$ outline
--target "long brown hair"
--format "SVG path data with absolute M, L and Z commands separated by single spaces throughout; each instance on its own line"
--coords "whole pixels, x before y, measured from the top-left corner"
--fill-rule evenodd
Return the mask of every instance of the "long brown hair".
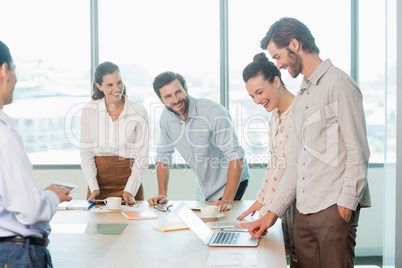
M 115 64 L 111 62 L 103 62 L 96 67 L 94 75 L 94 80 L 92 84 L 92 99 L 95 100 L 101 99 L 105 96 L 103 92 L 99 90 L 96 84 L 102 85 L 103 81 L 103 76 L 107 74 L 111 74 L 115 72 L 120 72 L 119 67 Z M 123 95 L 126 96 L 126 88 L 125 84 L 123 84 L 124 86 L 123 91 Z

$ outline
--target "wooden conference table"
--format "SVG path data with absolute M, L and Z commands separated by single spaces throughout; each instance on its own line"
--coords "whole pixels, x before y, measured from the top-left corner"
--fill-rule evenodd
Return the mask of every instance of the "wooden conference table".
M 100 209 L 89 210 L 74 210 L 58 211 L 54 216 L 51 222 L 52 230 L 49 247 L 53 263 L 55 268 L 70 267 L 162 267 L 223 267 L 214 265 L 207 265 L 209 258 L 220 256 L 227 258 L 235 256 L 254 259 L 257 265 L 251 265 L 247 262 L 239 266 L 230 265 L 230 267 L 272 267 L 276 268 L 287 267 L 280 219 L 269 231 L 268 234 L 260 239 L 259 246 L 254 248 L 218 247 L 208 247 L 190 230 L 183 230 L 167 232 L 162 232 L 152 229 L 154 225 L 168 223 L 181 222 L 173 212 L 162 212 L 155 210 L 148 205 L 147 201 L 139 201 L 137 210 L 145 210 L 154 211 L 159 219 L 143 220 L 129 220 L 119 212 L 93 212 Z M 232 209 L 224 214 L 220 221 L 232 221 L 255 201 L 235 201 Z M 122 226 L 126 228 L 119 234 L 104 234 L 96 232 L 98 225 L 111 226 Z M 208 204 L 212 202 L 183 201 L 190 207 L 204 204 Z M 173 211 L 182 201 L 169 201 L 169 204 L 174 204 L 171 210 Z M 247 221 L 254 220 L 249 215 Z M 211 264 L 218 264 L 213 260 Z

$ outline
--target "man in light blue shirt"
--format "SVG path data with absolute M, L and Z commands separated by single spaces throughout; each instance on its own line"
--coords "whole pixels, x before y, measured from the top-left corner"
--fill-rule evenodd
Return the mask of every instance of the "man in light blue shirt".
M 15 66 L 8 47 L 0 40 L 0 267 L 52 267 L 50 255 L 46 247 L 49 242 L 47 238 L 50 233 L 50 227 L 48 223 L 55 213 L 60 202 L 72 200 L 69 194 L 70 190 L 52 185 L 47 187 L 45 191 L 38 191 L 36 187 L 31 164 L 25 152 L 20 138 L 14 128 L 13 120 L 3 112 L 3 106 L 11 103 L 16 82 Z
M 167 188 L 169 177 L 169 168 L 172 163 L 172 156 L 175 147 L 196 174 L 196 192 L 197 200 L 201 201 L 210 200 L 223 211 L 229 210 L 233 200 L 240 200 L 244 193 L 250 177 L 246 161 L 244 159 L 244 151 L 240 145 L 228 112 L 222 105 L 206 99 L 196 99 L 188 95 L 188 91 L 184 77 L 174 72 L 165 72 L 158 75 L 155 79 L 153 85 L 155 92 L 166 108 L 162 113 L 160 120 L 160 138 L 157 149 L 156 164 L 158 183 L 158 196 L 149 199 L 148 201 L 151 205 L 167 202 Z

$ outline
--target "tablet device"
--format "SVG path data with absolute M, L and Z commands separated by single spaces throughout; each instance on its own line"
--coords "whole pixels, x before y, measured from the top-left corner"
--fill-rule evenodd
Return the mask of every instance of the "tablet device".
M 74 184 L 62 182 L 55 182 L 51 183 L 54 184 L 56 186 L 65 188 L 70 190 L 70 194 L 72 194 L 79 186 Z

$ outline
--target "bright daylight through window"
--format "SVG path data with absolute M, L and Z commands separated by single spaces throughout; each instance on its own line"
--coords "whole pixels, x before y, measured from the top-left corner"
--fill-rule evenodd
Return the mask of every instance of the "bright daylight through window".
M 79 164 L 80 108 L 91 100 L 90 31 L 90 2 L 75 0 L 64 2 L 47 0 L 33 1 L 2 1 L 3 13 L 0 20 L 6 27 L 0 28 L 0 37 L 11 49 L 17 69 L 18 82 L 15 90 L 14 103 L 6 107 L 5 111 L 15 119 L 16 128 L 22 138 L 25 147 L 33 164 Z M 169 70 L 180 73 L 187 79 L 190 96 L 220 101 L 220 12 L 219 1 L 211 0 L 133 1 L 125 0 L 111 1 L 99 0 L 99 62 L 111 61 L 119 65 L 129 98 L 147 108 L 150 125 L 150 147 L 151 165 L 159 137 L 159 118 L 163 106 L 153 91 L 152 81 L 158 73 Z M 261 0 L 253 1 L 229 0 L 228 4 L 229 110 L 249 163 L 267 163 L 268 134 L 267 130 L 269 115 L 262 107 L 255 104 L 246 92 L 241 73 L 243 69 L 261 49 L 258 44 L 272 23 L 283 16 L 292 16 L 304 21 L 314 34 L 323 59 L 330 58 L 335 65 L 350 73 L 351 43 L 350 0 L 332 1 L 309 0 L 307 6 L 304 1 L 271 1 Z M 364 101 L 371 154 L 370 163 L 383 163 L 384 136 L 384 72 L 370 66 L 382 63 L 368 63 L 361 60 L 360 65 L 360 83 Z M 299 91 L 301 77 L 293 80 L 285 70 L 282 77 L 288 89 L 295 94 Z M 362 44 L 370 30 L 363 26 L 369 21 L 376 21 L 371 17 L 361 16 Z M 360 57 L 373 60 L 377 57 L 368 56 L 361 44 Z M 175 163 L 184 163 L 179 155 L 174 155 Z M 375 42 L 372 37 L 366 42 Z M 117 18 L 111 20 L 111 14 Z

